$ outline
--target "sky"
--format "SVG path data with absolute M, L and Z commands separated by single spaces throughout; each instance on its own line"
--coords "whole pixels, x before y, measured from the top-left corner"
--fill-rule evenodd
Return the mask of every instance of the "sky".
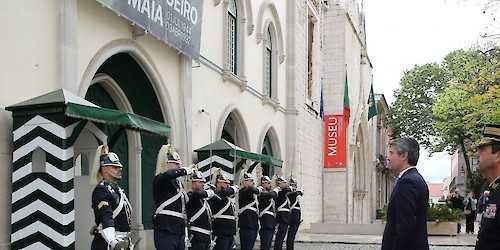
M 428 63 L 441 63 L 445 55 L 459 49 L 466 49 L 481 39 L 480 37 L 491 24 L 491 16 L 483 14 L 485 0 L 361 0 L 357 2 L 363 1 L 363 10 L 365 14 L 365 19 L 368 56 L 373 67 L 372 72 L 373 76 L 374 92 L 383 94 L 390 105 L 394 100 L 393 92 L 399 88 L 399 81 L 404 74 L 404 70 L 410 70 L 416 65 L 422 65 Z M 451 172 L 451 157 L 446 153 L 438 153 L 429 158 L 427 152 L 422 148 L 417 168 L 426 181 L 433 183 L 442 182 Z

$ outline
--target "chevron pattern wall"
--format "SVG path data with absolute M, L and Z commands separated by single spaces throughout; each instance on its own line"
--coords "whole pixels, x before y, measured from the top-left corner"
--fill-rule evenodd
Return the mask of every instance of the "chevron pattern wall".
M 222 172 L 228 175 L 228 179 L 229 178 L 234 181 L 233 168 L 233 163 L 234 157 L 228 155 L 228 154 L 224 154 L 220 156 L 218 155 L 214 155 L 210 158 L 209 156 L 206 158 L 197 163 L 199 171 L 202 171 L 204 176 L 207 181 L 211 181 L 211 175 L 216 168 L 221 168 Z M 210 162 L 212 162 L 212 169 L 210 169 Z
M 75 249 L 74 183 L 73 153 L 73 145 L 77 137 L 87 122 L 73 119 L 66 117 L 61 113 L 52 113 L 26 117 L 15 117 L 13 137 L 14 142 L 13 155 L 11 237 L 11 249 Z M 42 157 L 33 157 L 36 152 L 41 152 Z

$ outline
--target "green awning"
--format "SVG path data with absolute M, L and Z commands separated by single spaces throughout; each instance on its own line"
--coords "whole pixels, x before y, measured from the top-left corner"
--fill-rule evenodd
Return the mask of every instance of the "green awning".
M 235 157 L 243 158 L 244 159 L 248 159 L 270 165 L 282 166 L 283 162 L 282 160 L 273 157 L 269 155 L 259 154 L 247 151 L 229 142 L 224 139 L 222 139 L 213 143 L 198 149 L 194 150 L 195 152 L 212 151 L 221 151 L 228 152 L 230 156 Z
M 129 129 L 150 134 L 168 137 L 170 130 L 170 126 L 148 118 L 129 112 L 99 107 L 93 107 L 72 103 L 68 103 L 65 110 L 65 115 L 69 117 L 101 123 L 115 125 Z
M 60 89 L 55 91 L 39 96 L 5 108 L 6 110 L 19 113 L 29 111 L 29 113 L 46 112 L 48 109 L 51 113 L 55 110 L 61 109 L 65 116 L 83 120 L 87 120 L 99 123 L 110 124 L 157 136 L 168 137 L 170 132 L 170 126 L 166 124 L 132 113 L 125 111 L 103 108 L 96 105 L 63 89 Z

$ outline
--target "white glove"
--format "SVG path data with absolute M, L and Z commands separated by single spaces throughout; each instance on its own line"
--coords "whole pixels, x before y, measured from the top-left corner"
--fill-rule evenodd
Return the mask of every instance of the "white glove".
M 210 189 L 206 189 L 205 191 L 206 191 L 208 196 L 207 199 L 208 199 L 212 198 L 215 194 L 214 190 Z
M 278 185 L 278 187 L 276 187 L 272 190 L 275 191 L 276 193 L 280 193 L 278 192 L 282 190 L 281 189 Z
M 304 193 L 304 189 L 302 188 L 300 188 L 297 190 L 303 194 Z
M 262 186 L 258 186 L 257 188 L 259 191 L 259 193 L 262 193 L 264 189 Z
M 193 172 L 193 168 L 191 167 L 180 167 L 186 171 L 186 175 L 191 175 Z
M 104 228 L 101 232 L 102 237 L 105 239 L 108 244 L 110 244 L 114 239 L 115 241 L 115 228 L 113 227 L 106 227 L 108 228 Z
M 111 250 L 115 249 L 116 245 L 118 244 L 118 240 L 116 239 L 111 240 L 108 245 L 109 245 Z
M 216 186 L 214 184 L 210 183 L 206 183 L 204 189 L 207 190 L 209 189 L 214 190 L 216 189 Z
M 122 236 L 117 236 L 116 238 L 111 241 L 109 245 L 111 250 L 122 250 L 129 249 L 130 245 L 130 241 L 126 238 Z

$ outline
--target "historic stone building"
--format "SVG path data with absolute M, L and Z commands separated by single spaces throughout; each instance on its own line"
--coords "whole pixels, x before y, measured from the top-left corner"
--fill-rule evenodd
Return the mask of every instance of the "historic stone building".
M 304 221 L 301 228 L 309 228 L 312 223 L 334 222 L 349 223 L 371 223 L 383 199 L 376 190 L 376 126 L 385 123 L 374 118 L 368 119 L 370 87 L 372 83 L 371 66 L 366 45 L 363 14 L 357 3 L 352 1 L 203 0 L 163 1 L 133 0 L 71 0 L 31 1 L 25 4 L 1 0 L 0 19 L 5 25 L 5 36 L 0 43 L 0 83 L 5 89 L 0 95 L 0 161 L 3 167 L 0 171 L 0 249 L 87 249 L 92 239 L 88 232 L 93 223 L 90 197 L 93 187 L 89 183 L 89 173 L 97 145 L 109 144 L 126 165 L 124 185 L 134 209 L 132 224 L 134 237 L 142 237 L 140 249 L 153 249 L 151 217 L 154 211 L 151 188 L 157 154 L 162 144 L 172 143 L 180 154 L 184 165 L 198 163 L 208 179 L 214 165 L 232 174 L 239 168 L 258 163 L 254 171 L 255 176 L 279 174 L 295 177 L 306 192 L 301 199 Z M 347 116 L 344 147 L 345 165 L 325 168 L 327 116 Z M 231 149 L 224 155 L 201 149 L 223 140 Z M 249 154 L 236 154 L 235 146 Z

